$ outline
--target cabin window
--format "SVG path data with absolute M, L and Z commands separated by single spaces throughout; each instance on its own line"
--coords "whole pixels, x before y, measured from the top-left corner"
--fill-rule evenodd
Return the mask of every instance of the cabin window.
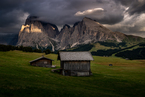
M 44 61 L 44 64 L 47 64 L 47 61 Z

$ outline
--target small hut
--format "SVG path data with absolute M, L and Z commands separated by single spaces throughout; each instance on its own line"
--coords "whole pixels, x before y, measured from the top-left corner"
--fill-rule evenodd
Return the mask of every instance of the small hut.
M 69 76 L 89 76 L 93 73 L 91 73 L 90 62 L 92 60 L 94 60 L 90 52 L 59 52 L 58 56 L 58 60 L 60 60 L 60 66 L 62 70 L 62 72 L 61 70 L 62 75 Z
M 48 67 L 48 68 L 52 67 L 52 61 L 54 61 L 54 60 L 47 58 L 43 56 L 34 60 L 30 61 L 30 64 L 34 66 L 44 67 Z

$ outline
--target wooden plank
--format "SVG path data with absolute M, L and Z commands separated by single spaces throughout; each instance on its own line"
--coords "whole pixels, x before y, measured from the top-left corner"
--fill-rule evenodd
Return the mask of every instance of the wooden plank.
M 77 76 L 89 76 L 90 75 L 89 72 L 77 72 Z
M 88 70 L 89 72 L 90 68 L 90 62 L 88 61 L 79 61 L 75 62 L 77 61 L 73 61 L 71 62 L 64 62 L 63 66 L 64 64 L 64 69 L 67 70 Z

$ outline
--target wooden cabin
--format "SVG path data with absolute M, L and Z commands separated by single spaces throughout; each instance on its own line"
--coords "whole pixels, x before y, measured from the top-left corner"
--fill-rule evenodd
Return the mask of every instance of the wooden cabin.
M 52 61 L 54 61 L 54 60 L 47 58 L 43 56 L 34 60 L 30 61 L 30 64 L 33 66 L 44 67 L 48 67 L 48 68 L 52 67 Z
M 90 76 L 92 74 L 91 71 L 90 64 L 91 66 L 90 61 L 94 60 L 90 52 L 59 52 L 58 56 L 58 60 L 60 60 L 60 66 L 62 70 L 62 72 L 61 70 L 62 75 L 69 76 Z

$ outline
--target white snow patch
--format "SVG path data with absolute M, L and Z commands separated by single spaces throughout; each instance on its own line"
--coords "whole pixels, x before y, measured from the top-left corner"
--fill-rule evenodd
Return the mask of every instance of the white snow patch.
M 52 51 L 56 51 L 54 49 L 54 45 L 52 44 L 50 40 L 49 41 L 52 47 Z
M 78 44 L 80 43 L 78 42 L 74 43 L 73 43 L 71 47 L 71 48 L 77 45 Z
M 93 40 L 87 40 L 83 42 L 83 44 L 87 44 Z

